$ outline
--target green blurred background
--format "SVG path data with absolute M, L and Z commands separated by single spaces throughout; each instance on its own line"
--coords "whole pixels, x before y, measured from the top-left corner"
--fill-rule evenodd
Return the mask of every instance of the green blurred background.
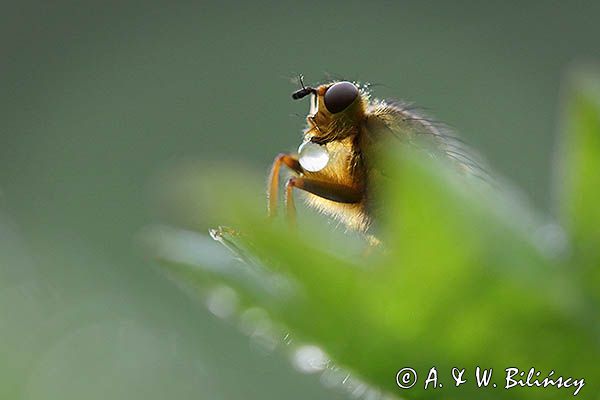
M 165 169 L 184 160 L 229 161 L 264 174 L 276 152 L 296 148 L 308 104 L 292 102 L 289 95 L 297 86 L 289 79 L 302 72 L 309 83 L 324 80 L 327 74 L 376 83 L 375 95 L 412 100 L 452 126 L 488 159 L 495 169 L 517 183 L 538 207 L 548 211 L 551 203 L 551 169 L 559 119 L 561 79 L 571 63 L 598 60 L 600 2 L 505 1 L 501 2 L 275 2 L 271 3 L 213 2 L 132 2 L 23 1 L 2 3 L 0 26 L 0 398 L 47 399 L 162 399 L 166 398 L 261 399 L 344 398 L 348 395 L 325 388 L 317 377 L 297 374 L 282 354 L 262 352 L 228 324 L 218 320 L 158 274 L 136 248 L 134 236 L 155 219 L 156 204 L 150 199 L 153 179 Z

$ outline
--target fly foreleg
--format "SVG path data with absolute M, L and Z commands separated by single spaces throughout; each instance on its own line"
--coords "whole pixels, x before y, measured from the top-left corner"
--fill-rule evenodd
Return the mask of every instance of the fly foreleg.
M 274 217 L 277 213 L 278 196 L 279 182 L 279 176 L 282 163 L 292 170 L 298 173 L 302 173 L 303 170 L 296 155 L 285 153 L 280 153 L 275 159 L 271 168 L 268 183 L 267 197 L 268 199 L 268 217 Z

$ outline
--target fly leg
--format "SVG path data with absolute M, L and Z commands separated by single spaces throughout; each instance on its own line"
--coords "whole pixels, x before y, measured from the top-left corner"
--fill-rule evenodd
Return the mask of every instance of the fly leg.
M 268 204 L 268 217 L 274 217 L 277 213 L 278 193 L 279 185 L 279 176 L 282 163 L 292 170 L 298 173 L 302 173 L 303 171 L 297 156 L 287 153 L 279 153 L 273 163 L 269 177 L 267 194 Z
M 286 210 L 289 221 L 291 225 L 295 225 L 296 219 L 296 211 L 293 198 L 293 188 L 300 189 L 318 196 L 335 202 L 351 204 L 361 202 L 364 193 L 360 190 L 349 186 L 323 181 L 308 178 L 296 177 L 291 177 L 286 184 Z

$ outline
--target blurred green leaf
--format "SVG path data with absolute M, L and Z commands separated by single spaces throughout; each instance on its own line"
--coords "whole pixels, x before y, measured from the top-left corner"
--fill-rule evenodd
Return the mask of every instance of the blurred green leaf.
M 211 212 L 230 216 L 241 234 L 228 237 L 236 243 L 234 253 L 206 249 L 206 236 L 174 230 L 151 235 L 153 246 L 172 276 L 197 288 L 205 288 L 200 282 L 216 282 L 234 287 L 242 295 L 244 307 L 259 306 L 266 310 L 274 321 L 285 326 L 297 341 L 317 344 L 337 363 L 384 392 L 416 399 L 452 396 L 532 399 L 570 396 L 576 389 L 536 388 L 529 387 L 504 390 L 504 369 L 514 366 L 527 374 L 531 367 L 541 372 L 540 381 L 552 371 L 558 376 L 585 378 L 584 394 L 598 393 L 599 327 L 596 303 L 586 294 L 598 289 L 598 281 L 583 282 L 574 272 L 581 267 L 596 272 L 600 253 L 590 243 L 598 243 L 598 212 L 594 205 L 600 185 L 597 166 L 600 153 L 600 118 L 598 97 L 579 92 L 569 104 L 570 126 L 565 153 L 567 184 L 564 192 L 568 234 L 558 223 L 533 211 L 513 189 L 494 189 L 456 173 L 442 161 L 429 159 L 413 150 L 395 148 L 386 161 L 391 180 L 379 193 L 387 207 L 381 219 L 381 235 L 387 250 L 368 257 L 353 256 L 357 242 L 346 241 L 333 233 L 324 233 L 314 221 L 303 221 L 301 232 L 293 232 L 280 224 L 266 222 L 262 207 L 247 201 L 239 183 L 228 186 L 225 204 L 215 192 Z M 396 371 L 408 366 L 418 371 L 421 380 L 410 390 L 400 390 L 395 382 Z M 498 388 L 477 388 L 474 379 L 475 367 L 492 368 Z M 436 366 L 443 388 L 424 390 L 424 380 L 432 366 Z M 451 372 L 453 367 L 466 368 L 467 384 L 454 388 Z M 183 175 L 210 188 L 213 179 L 202 173 L 177 174 L 180 180 Z M 195 197 L 180 192 L 177 202 L 192 201 Z M 243 262 L 235 261 L 231 254 L 246 255 Z M 218 182 L 236 182 L 221 174 Z M 192 188 L 188 181 L 175 186 Z M 575 252 L 568 251 L 574 240 Z
M 563 220 L 571 235 L 574 255 L 579 267 L 573 272 L 579 277 L 585 290 L 594 300 L 597 308 L 600 304 L 600 252 L 598 248 L 600 240 L 600 74 L 597 70 L 581 68 L 573 71 L 569 78 L 569 85 L 566 98 L 564 123 L 559 164 L 561 168 L 558 172 L 559 201 Z

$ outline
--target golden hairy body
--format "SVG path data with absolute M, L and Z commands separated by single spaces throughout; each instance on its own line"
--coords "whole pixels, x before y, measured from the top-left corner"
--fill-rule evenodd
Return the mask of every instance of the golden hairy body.
M 368 92 L 353 83 L 341 81 L 324 84 L 314 88 L 304 86 L 292 95 L 295 100 L 311 95 L 311 105 L 304 134 L 304 142 L 311 142 L 325 149 L 329 157 L 327 164 L 317 171 L 308 170 L 302 164 L 303 159 L 296 154 L 279 154 L 274 161 L 269 180 L 268 199 L 269 215 L 275 215 L 277 206 L 278 180 L 281 164 L 285 165 L 296 174 L 287 181 L 285 189 L 286 210 L 291 222 L 295 221 L 295 210 L 293 198 L 293 188 L 305 191 L 308 205 L 344 224 L 348 229 L 367 233 L 373 221 L 372 190 L 375 178 L 380 176 L 376 166 L 377 147 L 391 136 L 409 140 L 420 134 L 425 134 L 438 142 L 447 156 L 461 162 L 462 153 L 454 151 L 448 140 L 448 136 L 428 120 L 399 104 L 371 100 Z
M 349 228 L 353 230 L 366 231 L 370 223 L 367 211 L 366 185 L 368 181 L 366 168 L 362 165 L 356 165 L 357 153 L 357 147 L 352 144 L 353 137 L 324 144 L 330 156 L 329 164 L 322 170 L 317 172 L 304 171 L 303 175 L 312 179 L 344 185 L 355 189 L 363 195 L 359 202 L 353 203 L 344 203 L 331 200 L 308 192 L 306 198 L 307 204 L 321 212 L 330 216 L 343 223 Z

